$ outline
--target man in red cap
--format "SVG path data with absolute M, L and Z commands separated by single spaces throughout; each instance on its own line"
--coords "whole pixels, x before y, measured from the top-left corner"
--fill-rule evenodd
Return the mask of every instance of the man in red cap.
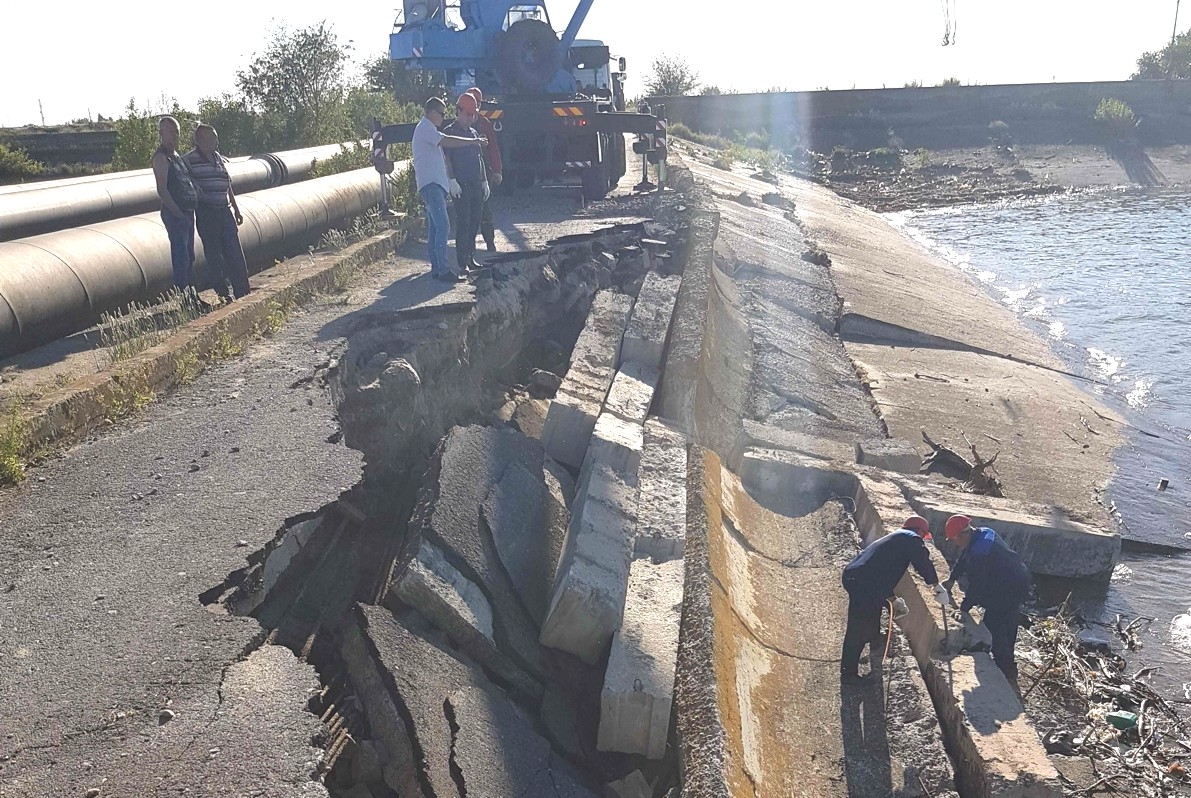
M 496 252 L 494 220 L 490 205 L 490 191 L 503 182 L 503 165 L 499 146 L 493 124 L 490 119 L 478 113 L 473 126 L 479 135 L 486 138 L 485 159 L 489 189 L 482 207 L 479 229 L 489 252 Z M 465 92 L 474 96 L 478 107 L 482 107 L 483 95 L 479 88 L 474 87 Z
M 841 682 L 852 683 L 862 681 L 858 671 L 860 657 L 865 645 L 870 644 L 870 662 L 876 663 L 881 640 L 880 627 L 881 611 L 908 567 L 912 566 L 927 585 L 934 586 L 937 600 L 945 604 L 950 603 L 949 595 L 942 589 L 925 543 L 930 536 L 928 521 L 914 514 L 905 521 L 902 528 L 875 541 L 862 550 L 843 570 L 843 585 L 849 596 L 848 618 L 841 659 Z
M 456 223 L 455 237 L 457 263 L 460 274 L 480 268 L 474 259 L 475 241 L 479 226 L 486 190 L 485 169 L 481 147 L 446 150 L 448 171 L 451 179 L 458 187 L 452 186 L 451 192 L 455 209 Z M 447 135 L 467 139 L 481 139 L 473 127 L 478 116 L 478 104 L 473 95 L 465 93 L 459 96 L 456 103 L 457 118 L 442 131 Z
M 992 655 L 997 665 L 1012 683 L 1016 683 L 1017 671 L 1014 653 L 1022 604 L 1028 600 L 1032 585 L 1031 574 L 1019 556 L 989 527 L 973 527 L 971 517 L 954 514 L 945 523 L 945 537 L 959 548 L 961 553 L 944 587 L 948 592 L 962 574 L 967 576 L 965 596 L 960 608 L 965 614 L 975 605 L 985 609 L 983 621 L 992 636 Z

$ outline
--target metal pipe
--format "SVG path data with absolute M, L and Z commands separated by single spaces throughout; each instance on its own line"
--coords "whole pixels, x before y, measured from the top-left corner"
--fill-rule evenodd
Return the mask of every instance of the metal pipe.
M 146 212 L 157 209 L 160 203 L 151 170 L 137 170 L 115 174 L 25 185 L 16 190 L 0 193 L 0 241 L 7 241 Z M 353 146 L 354 141 L 234 159 L 228 166 L 236 193 L 242 194 L 299 181 L 309 177 L 316 161 L 325 160 L 339 153 L 342 147 Z
M 152 300 L 171 288 L 172 271 L 168 238 L 158 211 L 0 243 L 0 355 L 15 354 L 96 324 L 102 314 L 135 302 Z M 376 205 L 381 195 L 374 168 L 370 167 L 288 186 L 259 191 L 241 198 L 239 204 L 245 220 L 239 234 L 249 264 L 272 264 L 273 259 L 302 251 L 330 227 L 345 223 Z M 196 269 L 206 265 L 200 242 L 196 236 Z

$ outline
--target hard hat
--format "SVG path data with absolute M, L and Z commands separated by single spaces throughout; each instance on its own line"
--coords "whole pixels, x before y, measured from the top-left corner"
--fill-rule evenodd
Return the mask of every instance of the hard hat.
M 475 113 L 478 109 L 478 104 L 475 97 L 469 93 L 465 93 L 460 95 L 455 105 L 460 109 L 468 113 Z
M 472 87 L 465 92 L 465 94 L 472 95 L 476 100 L 478 104 L 483 104 L 483 96 L 481 90 L 477 87 Z
M 926 519 L 918 515 L 912 515 L 903 523 L 902 528 L 904 529 L 916 531 L 922 536 L 926 538 L 930 537 L 929 523 Z
M 953 515 L 946 521 L 945 528 L 945 536 L 948 541 L 956 540 L 957 536 L 971 525 L 971 518 L 964 515 Z

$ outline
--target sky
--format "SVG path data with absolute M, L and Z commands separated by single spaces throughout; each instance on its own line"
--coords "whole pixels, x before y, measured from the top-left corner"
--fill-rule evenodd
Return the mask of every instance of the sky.
M 675 0 L 596 0 L 580 36 L 602 39 L 629 62 L 629 95 L 638 94 L 653 59 L 663 54 L 685 58 L 706 84 L 748 92 L 777 87 L 793 90 L 899 87 L 914 80 L 929 86 L 954 77 L 967 84 L 1118 80 L 1130 76 L 1137 56 L 1170 40 L 1176 0 L 1135 0 L 1131 3 L 1098 4 L 1080 0 L 837 0 L 833 3 L 756 0 L 752 2 L 683 4 Z M 99 114 L 116 116 L 131 98 L 156 108 L 164 96 L 193 108 L 199 98 L 234 90 L 235 73 L 263 48 L 271 29 L 280 22 L 294 29 L 327 20 L 361 60 L 385 52 L 395 13 L 395 3 L 289 1 L 282 3 L 206 0 L 197 5 L 142 2 L 90 3 L 68 0 L 64 3 L 11 3 L 4 13 L 5 25 L 0 34 L 0 127 L 39 123 L 39 99 L 48 125 Z M 564 29 L 577 0 L 545 0 L 555 29 Z M 955 23 L 955 44 L 941 47 L 948 8 Z M 1191 29 L 1191 3 L 1178 22 L 1181 30 Z

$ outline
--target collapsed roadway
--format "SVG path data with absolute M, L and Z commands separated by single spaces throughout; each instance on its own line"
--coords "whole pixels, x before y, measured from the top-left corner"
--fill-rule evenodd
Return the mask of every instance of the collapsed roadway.
M 771 185 L 694 164 L 671 164 L 672 192 L 613 198 L 581 208 L 572 196 L 545 189 L 506 200 L 500 254 L 473 285 L 435 289 L 408 248 L 363 270 L 344 292 L 313 299 L 280 331 L 45 465 L 0 500 L 5 561 L 0 598 L 0 694 L 8 711 L 0 723 L 0 795 L 50 795 L 617 796 L 1061 796 L 1061 783 L 1015 695 L 988 657 L 983 628 L 949 620 L 911 578 L 897 588 L 907 605 L 879 684 L 840 688 L 837 657 L 847 607 L 838 572 L 859 547 L 917 511 L 933 520 L 975 498 L 916 474 L 919 455 L 907 441 L 922 409 L 898 390 L 927 350 L 955 360 L 949 373 L 970 375 L 936 390 L 935 410 L 959 427 L 1002 423 L 991 409 L 1013 407 L 1020 417 L 1053 405 L 1053 425 L 1069 422 L 1051 371 L 975 352 L 956 331 L 869 282 L 892 247 L 904 272 L 973 306 L 983 300 L 864 211 L 806 183 L 782 182 L 783 204 L 746 206 L 718 196 L 773 192 Z M 981 499 L 979 507 L 1044 574 L 1080 561 L 1110 570 L 1120 543 L 1076 486 L 1101 479 L 1094 471 L 1040 472 L 1025 461 L 1038 456 L 1008 436 L 1007 500 Z M 998 327 L 980 343 L 1026 357 L 1027 332 L 992 310 Z M 1017 379 L 984 398 L 976 377 L 994 364 Z M 1066 514 L 1036 508 L 1053 481 Z M 811 243 L 832 259 L 801 258 Z M 265 277 L 284 281 L 284 262 Z

